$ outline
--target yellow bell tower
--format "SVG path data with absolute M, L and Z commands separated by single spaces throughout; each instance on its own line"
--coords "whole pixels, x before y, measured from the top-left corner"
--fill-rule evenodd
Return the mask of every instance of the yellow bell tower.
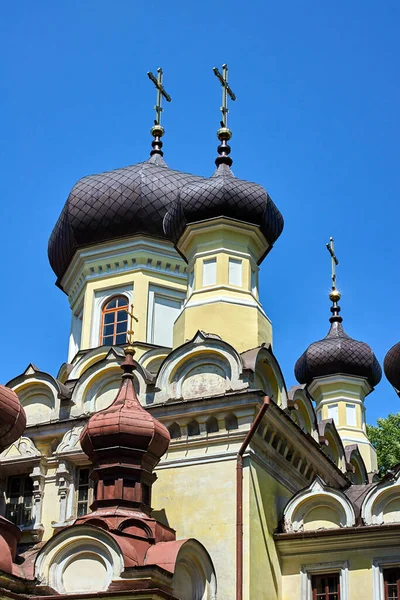
M 272 344 L 272 326 L 259 301 L 258 292 L 258 277 L 259 265 L 283 230 L 283 217 L 263 187 L 257 184 L 236 179 L 231 170 L 232 160 L 229 155 L 231 150 L 228 143 L 233 135 L 227 125 L 227 98 L 237 99 L 228 84 L 228 68 L 223 64 L 222 75 L 216 67 L 213 71 L 222 85 L 222 120 L 217 135 L 220 142 L 216 162 L 217 169 L 213 176 L 184 186 L 180 191 L 179 196 L 169 209 L 164 220 L 164 229 L 168 237 L 173 240 L 179 252 L 188 263 L 189 282 L 186 300 L 183 309 L 175 323 L 173 341 L 175 347 L 192 338 L 199 329 L 219 335 L 241 352 L 264 343 Z M 232 326 L 238 322 L 246 324 L 240 328 Z

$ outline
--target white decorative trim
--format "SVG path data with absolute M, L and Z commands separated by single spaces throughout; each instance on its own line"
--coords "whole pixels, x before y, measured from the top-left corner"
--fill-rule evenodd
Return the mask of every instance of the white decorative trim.
M 149 286 L 148 301 L 147 333 L 147 343 L 153 343 L 154 335 L 154 304 L 157 296 L 170 300 L 176 301 L 181 303 L 181 310 L 185 301 L 186 293 L 182 291 L 167 287 L 150 284 Z M 181 313 L 177 313 L 177 317 Z
M 304 527 L 304 520 L 309 511 L 319 506 L 328 506 L 338 513 L 340 521 L 340 527 L 351 527 L 355 525 L 355 515 L 353 507 L 347 497 L 342 493 L 332 488 L 327 487 L 321 479 L 317 476 L 311 485 L 297 494 L 289 501 L 284 510 L 284 528 L 286 532 L 295 532 L 302 531 Z
M 372 564 L 372 572 L 373 594 L 373 600 L 385 600 L 384 584 L 383 571 L 384 568 L 396 567 L 400 567 L 400 554 L 389 557 L 385 557 L 377 558 L 373 559 Z
M 93 304 L 91 316 L 90 335 L 90 346 L 94 348 L 100 345 L 100 328 L 102 307 L 106 303 L 107 299 L 117 295 L 125 296 L 128 300 L 128 304 L 133 304 L 133 283 L 124 286 L 114 287 L 110 287 L 100 290 L 95 291 L 93 298 Z
M 317 563 L 309 565 L 302 565 L 300 573 L 300 588 L 301 586 L 300 597 L 301 600 L 312 600 L 312 594 L 311 579 L 312 575 L 322 573 L 320 574 L 339 572 L 340 578 L 340 596 L 341 600 L 350 600 L 348 586 L 348 573 L 349 565 L 348 561 Z
M 191 308 L 197 306 L 208 305 L 210 304 L 223 302 L 226 303 L 255 308 L 270 322 L 271 322 L 269 318 L 266 314 L 261 306 L 257 301 L 241 299 L 223 295 L 208 297 L 204 299 L 200 300 L 191 300 L 186 303 L 183 308 Z M 192 294 L 191 298 L 202 292 L 208 291 L 212 288 L 208 287 L 201 290 L 197 290 Z M 211 286 L 215 289 L 219 289 L 223 288 L 232 290 L 226 286 Z M 245 291 L 246 296 L 251 294 L 249 292 Z M 235 291 L 240 291 L 239 288 L 235 288 Z
M 361 512 L 362 518 L 366 525 L 380 525 L 385 523 L 384 516 L 387 504 L 400 497 L 400 472 L 399 470 L 394 479 L 385 482 L 379 483 L 370 490 L 363 501 Z
M 163 242 L 140 236 L 135 236 L 128 240 L 98 244 L 78 251 L 74 256 L 61 282 L 63 288 L 69 296 L 70 303 L 72 306 L 87 282 L 98 280 L 108 276 L 120 273 L 131 273 L 142 271 L 153 273 L 162 273 L 179 280 L 184 284 L 187 280 L 186 264 L 178 254 L 171 243 L 167 241 Z

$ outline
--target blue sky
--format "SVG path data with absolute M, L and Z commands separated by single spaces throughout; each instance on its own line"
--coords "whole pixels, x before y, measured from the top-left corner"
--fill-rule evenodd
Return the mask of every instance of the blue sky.
M 233 172 L 239 177 L 263 183 L 286 219 L 284 232 L 263 264 L 261 275 L 261 299 L 274 327 L 274 349 L 290 387 L 294 382 L 293 363 L 309 343 L 324 336 L 328 330 L 330 263 L 325 244 L 333 234 L 340 262 L 338 277 L 345 328 L 349 334 L 370 344 L 382 363 L 385 352 L 400 339 L 398 257 L 399 191 L 399 3 L 394 0 L 378 3 L 368 0 L 333 3 L 288 1 L 215 2 L 149 2 L 92 0 L 64 2 L 23 0 L 3 4 L 0 25 L 1 134 L 0 237 L 2 247 L 1 342 L 0 381 L 4 383 L 22 371 L 30 361 L 55 375 L 67 354 L 70 315 L 66 296 L 54 286 L 55 278 L 47 262 L 47 240 L 70 189 L 79 177 L 139 162 L 148 157 L 155 91 L 145 72 L 163 66 L 165 85 L 173 100 L 164 113 L 165 157 L 170 167 L 209 176 L 213 172 L 221 92 L 211 67 L 227 62 L 237 102 L 231 106 Z M 399 399 L 384 378 L 367 400 L 368 422 L 400 410 Z

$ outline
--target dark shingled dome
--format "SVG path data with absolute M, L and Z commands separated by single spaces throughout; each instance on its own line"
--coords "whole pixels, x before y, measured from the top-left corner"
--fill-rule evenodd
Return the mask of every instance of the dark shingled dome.
M 391 384 L 396 390 L 400 390 L 400 342 L 392 347 L 387 353 L 384 360 L 384 370 L 386 377 Z
M 310 384 L 315 378 L 337 374 L 343 374 L 366 378 L 372 387 L 380 381 L 382 374 L 381 368 L 370 346 L 363 342 L 354 340 L 345 333 L 341 323 L 341 317 L 335 316 L 331 318 L 331 327 L 326 337 L 319 341 L 312 343 L 296 362 L 295 369 L 295 377 L 301 384 Z
M 176 243 L 179 239 L 188 224 L 213 218 L 224 217 L 235 219 L 259 226 L 269 244 L 272 245 L 280 235 L 283 229 L 283 217 L 266 191 L 261 185 L 237 179 L 232 173 L 227 164 L 220 164 L 211 178 L 190 182 L 183 187 L 169 209 L 164 219 L 164 230 L 167 236 Z
M 150 236 L 165 238 L 163 227 L 163 219 L 168 207 L 177 197 L 179 190 L 189 182 L 200 182 L 203 178 L 169 169 L 160 154 L 154 154 L 149 160 L 135 165 L 96 175 L 87 176 L 77 182 L 70 193 L 62 212 L 54 228 L 49 241 L 48 253 L 51 266 L 60 281 L 68 267 L 76 250 L 92 244 L 99 243 L 137 234 L 146 234 Z

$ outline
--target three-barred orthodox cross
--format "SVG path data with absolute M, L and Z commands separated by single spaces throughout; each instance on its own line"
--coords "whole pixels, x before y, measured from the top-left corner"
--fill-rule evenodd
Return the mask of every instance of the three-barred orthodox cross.
M 222 105 L 220 109 L 222 114 L 221 127 L 227 128 L 227 116 L 229 111 L 227 107 L 228 99 L 228 94 L 232 101 L 236 101 L 236 96 L 228 84 L 228 67 L 226 64 L 222 64 L 222 70 L 223 74 L 221 74 L 217 67 L 212 68 L 214 73 L 221 83 L 222 87 Z
M 158 75 L 156 79 L 152 72 L 147 72 L 148 77 L 154 84 L 157 90 L 157 95 L 156 104 L 154 108 L 156 113 L 156 118 L 154 121 L 154 126 L 161 126 L 161 114 L 163 110 L 162 105 L 162 98 L 164 97 L 167 102 L 171 102 L 171 98 L 164 88 L 162 84 L 163 75 L 163 71 L 160 66 L 157 70 Z
M 332 272 L 331 276 L 332 280 L 332 289 L 336 291 L 336 267 L 339 263 L 339 261 L 335 253 L 334 246 L 334 241 L 333 237 L 330 237 L 330 241 L 326 245 L 331 257 L 331 262 Z

